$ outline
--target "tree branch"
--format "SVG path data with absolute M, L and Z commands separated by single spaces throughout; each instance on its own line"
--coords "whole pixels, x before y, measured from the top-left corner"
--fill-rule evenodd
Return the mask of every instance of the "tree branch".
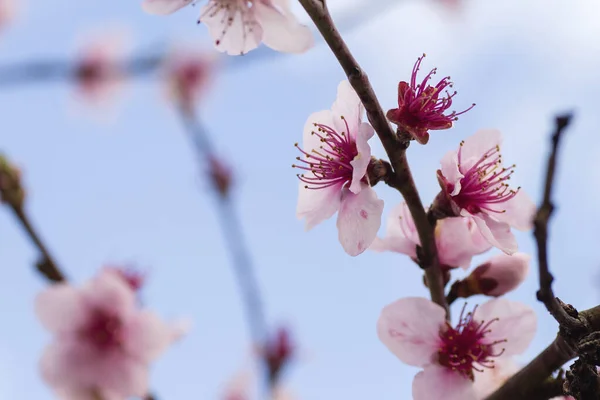
M 449 310 L 445 298 L 443 281 L 437 253 L 433 229 L 427 218 L 422 201 L 419 195 L 410 170 L 406 156 L 406 151 L 410 142 L 405 138 L 397 136 L 387 120 L 367 76 L 351 53 L 336 27 L 324 1 L 318 0 L 299 0 L 337 59 L 365 108 L 367 117 L 377 134 L 388 156 L 395 173 L 386 183 L 400 191 L 406 202 L 413 218 L 421 243 L 420 257 L 419 262 L 425 273 L 432 301 L 443 307 L 449 318 Z
M 581 327 L 580 321 L 567 314 L 561 303 L 557 300 L 553 292 L 552 287 L 553 277 L 549 270 L 547 251 L 548 223 L 554 209 L 554 206 L 551 200 L 551 194 L 554 182 L 554 178 L 556 167 L 557 155 L 562 135 L 565 129 L 568 125 L 572 116 L 568 114 L 566 115 L 557 117 L 555 123 L 555 131 L 552 137 L 552 148 L 548 160 L 543 198 L 534 219 L 534 235 L 536 240 L 538 253 L 539 275 L 539 282 L 540 288 L 537 293 L 537 299 L 542 302 L 550 313 L 560 325 L 568 329 L 573 330 Z

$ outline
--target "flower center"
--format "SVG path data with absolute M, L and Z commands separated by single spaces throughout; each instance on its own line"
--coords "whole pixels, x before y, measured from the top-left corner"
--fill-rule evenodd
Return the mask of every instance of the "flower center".
M 346 131 L 339 133 L 333 128 L 322 124 L 313 124 L 318 129 L 310 134 L 315 135 L 320 139 L 321 144 L 318 148 L 314 148 L 307 151 L 300 148 L 297 142 L 295 145 L 304 156 L 295 158 L 303 164 L 300 165 L 293 164 L 292 167 L 301 169 L 311 172 L 309 176 L 302 174 L 297 175 L 302 182 L 306 183 L 305 188 L 310 189 L 320 189 L 336 185 L 343 184 L 352 180 L 353 167 L 350 163 L 358 154 L 357 146 L 354 140 L 350 137 L 348 124 L 344 117 L 341 117 L 346 127 Z
M 81 337 L 93 345 L 96 349 L 104 351 L 120 347 L 122 342 L 122 336 L 123 332 L 122 327 L 122 323 L 119 317 L 102 310 L 96 309 L 87 323 L 80 332 Z
M 520 189 L 520 186 L 515 190 L 511 189 L 507 183 L 513 173 L 516 166 L 514 164 L 507 168 L 502 166 L 502 159 L 499 146 L 494 147 L 485 152 L 483 156 L 466 172 L 461 168 L 462 158 L 462 147 L 465 141 L 462 141 L 459 148 L 458 155 L 458 165 L 459 169 L 464 176 L 460 181 L 461 185 L 460 193 L 454 196 L 454 200 L 460 207 L 465 209 L 472 214 L 485 210 L 487 212 L 502 213 L 506 210 L 498 209 L 496 205 L 503 203 L 515 197 Z
M 506 342 L 506 340 L 500 340 L 486 343 L 485 336 L 491 332 L 490 326 L 499 319 L 493 319 L 487 322 L 483 321 L 479 322 L 475 321 L 474 317 L 477 307 L 471 312 L 464 314 L 466 302 L 460 316 L 460 320 L 455 329 L 446 322 L 446 329 L 440 332 L 441 343 L 438 352 L 438 362 L 442 365 L 450 369 L 459 373 L 470 380 L 474 380 L 474 376 L 473 371 L 483 372 L 483 368 L 494 368 L 494 360 L 491 359 L 497 357 L 504 353 L 504 348 L 495 353 L 494 345 Z
M 459 115 L 464 114 L 475 106 L 475 103 L 468 108 L 460 112 L 453 111 L 445 116 L 443 113 L 451 107 L 453 97 L 457 94 L 456 90 L 451 93 L 446 88 L 452 88 L 453 84 L 450 80 L 449 76 L 444 77 L 434 86 L 427 84 L 437 72 L 436 68 L 432 69 L 424 78 L 421 83 L 417 83 L 417 75 L 425 55 L 419 57 L 413 68 L 410 84 L 407 82 L 401 82 L 399 94 L 399 112 L 395 118 L 399 122 L 408 127 L 415 129 L 427 130 L 446 129 L 451 127 L 453 122 L 457 120 Z

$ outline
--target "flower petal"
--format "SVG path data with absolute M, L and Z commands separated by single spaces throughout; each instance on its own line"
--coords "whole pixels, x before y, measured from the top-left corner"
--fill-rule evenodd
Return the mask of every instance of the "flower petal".
M 512 254 L 518 250 L 518 245 L 516 239 L 512 233 L 509 225 L 495 220 L 486 214 L 481 213 L 477 215 L 472 215 L 463 210 L 460 215 L 472 217 L 483 236 L 489 243 L 503 251 L 507 254 Z
M 116 274 L 109 270 L 103 270 L 93 279 L 87 282 L 82 288 L 82 293 L 83 301 L 90 306 L 114 313 L 122 318 L 126 318 L 134 312 L 136 308 L 136 294 L 132 287 L 124 280 Z
M 175 330 L 169 325 L 164 322 L 151 311 L 144 310 L 137 314 L 127 325 L 125 333 L 126 337 L 125 341 L 128 354 L 135 358 L 147 363 L 151 362 L 156 358 L 172 343 L 175 338 Z
M 512 357 L 506 357 L 502 356 L 494 359 L 494 368 L 486 368 L 481 372 L 474 372 L 474 389 L 478 399 L 484 399 L 501 386 L 507 380 L 519 370 L 520 366 L 516 363 Z
M 79 290 L 65 283 L 57 283 L 46 289 L 37 296 L 35 300 L 35 311 L 43 326 L 51 332 L 56 333 L 72 332 L 82 325 L 86 321 L 88 307 L 81 301 L 82 295 Z
M 341 184 L 320 189 L 308 189 L 303 181 L 299 183 L 299 193 L 296 214 L 298 219 L 305 218 L 305 229 L 308 231 L 318 224 L 332 216 L 340 207 L 342 187 L 342 182 Z
M 449 184 L 453 185 L 453 191 L 449 194 L 453 196 L 458 194 L 461 189 L 461 185 L 460 181 L 464 176 L 459 169 L 458 157 L 456 151 L 448 151 L 444 156 L 441 161 L 441 172 L 444 177 Z
M 440 342 L 439 333 L 445 321 L 445 313 L 443 308 L 427 299 L 418 297 L 406 297 L 386 306 L 382 311 L 377 324 L 378 337 L 390 351 L 406 364 L 419 367 L 429 365 L 432 361 L 432 357 L 436 354 Z
M 496 146 L 500 146 L 502 142 L 502 136 L 500 131 L 495 129 L 484 129 L 476 132 L 475 134 L 464 140 L 464 142 L 461 146 L 460 153 L 461 154 L 460 161 L 460 171 L 468 171 L 476 162 L 478 162 L 485 153 Z
M 376 236 L 381 224 L 381 220 L 384 204 L 383 200 L 378 199 L 376 193 L 370 186 L 363 184 L 361 191 L 356 195 L 346 188 L 343 188 L 340 206 L 338 213 L 337 225 L 339 240 L 346 252 L 352 256 L 356 256 L 362 253 L 370 246 Z
M 512 255 L 500 254 L 491 258 L 475 269 L 473 273 L 477 275 L 479 280 L 484 279 L 494 283 L 495 287 L 488 291 L 484 291 L 485 295 L 497 297 L 515 289 L 523 282 L 527 275 L 529 268 L 529 262 L 531 257 L 527 254 L 523 253 L 516 253 Z M 483 272 L 476 274 L 478 270 Z
M 356 135 L 358 135 L 364 112 L 364 107 L 358 96 L 350 83 L 346 80 L 343 80 L 338 86 L 336 99 L 331 108 L 334 115 L 333 119 L 335 126 L 333 126 L 339 133 L 346 132 L 346 134 L 350 134 L 352 138 L 356 139 Z M 344 116 L 344 120 L 340 119 Z
M 531 230 L 533 226 L 533 221 L 536 211 L 536 206 L 529 196 L 524 191 L 520 190 L 515 197 L 501 204 L 501 205 L 505 212 L 497 214 L 497 220 L 504 222 L 517 229 L 523 231 Z
M 452 267 L 460 267 L 467 269 L 470 265 L 472 257 L 476 254 L 476 249 L 472 239 L 472 233 L 469 228 L 467 218 L 459 217 L 440 219 L 435 230 L 440 262 L 444 265 Z
M 316 123 L 331 127 L 333 126 L 333 113 L 329 110 L 324 110 L 311 114 L 308 118 L 305 123 L 303 131 L 303 148 L 307 153 L 311 153 L 312 150 L 318 150 L 322 145 L 321 138 L 318 134 L 318 128 L 314 126 Z
M 500 343 L 497 346 L 505 349 L 503 356 L 509 356 L 523 353 L 527 348 L 534 337 L 537 326 L 537 322 L 536 315 L 533 309 L 526 305 L 521 303 L 508 300 L 504 298 L 497 298 L 488 301 L 480 306 L 476 311 L 475 317 L 480 320 L 489 321 L 498 317 L 498 321 L 492 323 L 489 328 L 490 332 L 484 337 L 487 341 L 492 342 L 506 339 L 506 343 Z
M 249 10 L 244 1 L 232 3 L 227 8 L 220 4 L 220 0 L 210 0 L 201 10 L 200 22 L 205 23 L 211 36 L 215 41 L 215 48 L 230 55 L 239 55 L 244 54 L 258 47 L 263 36 L 263 29 L 257 22 L 253 11 Z M 251 25 L 252 29 L 247 28 Z
M 402 202 L 391 210 L 387 220 L 386 235 L 383 239 L 376 238 L 369 249 L 375 251 L 392 251 L 407 255 L 412 258 L 416 258 L 416 247 L 420 242 L 412 217 L 406 203 Z
M 146 12 L 150 14 L 159 15 L 167 15 L 173 13 L 186 6 L 192 3 L 192 0 L 145 0 L 142 4 L 142 9 Z
M 355 194 L 359 192 L 361 188 L 361 181 L 364 177 L 366 175 L 368 166 L 371 160 L 371 149 L 368 141 L 374 134 L 373 128 L 367 123 L 361 123 L 359 129 L 359 131 L 356 137 L 356 144 L 358 153 L 350 163 L 353 168 L 353 172 L 351 184 L 349 188 Z
M 447 368 L 436 365 L 430 365 L 416 375 L 413 381 L 412 390 L 413 400 L 477 400 L 472 382 L 468 379 L 457 373 Z
M 267 3 L 258 1 L 253 3 L 256 18 L 262 27 L 263 31 L 263 35 L 262 40 L 264 44 L 276 51 L 291 53 L 303 53 L 312 47 L 314 43 L 312 31 L 307 27 L 299 23 L 292 13 L 285 9 L 285 14 L 280 12 L 275 8 Z

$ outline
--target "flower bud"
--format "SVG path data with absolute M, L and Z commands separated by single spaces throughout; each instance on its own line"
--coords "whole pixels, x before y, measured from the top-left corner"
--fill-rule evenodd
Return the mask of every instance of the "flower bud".
M 25 192 L 21 184 L 21 171 L 13 165 L 4 157 L 0 154 L 0 202 L 7 204 L 14 208 L 21 208 L 23 204 L 25 196 Z
M 516 288 L 525 278 L 528 272 L 529 266 L 530 256 L 523 253 L 516 253 L 511 256 L 504 254 L 497 255 L 475 269 L 466 280 L 471 295 L 476 294 L 484 294 L 489 296 L 498 297 Z

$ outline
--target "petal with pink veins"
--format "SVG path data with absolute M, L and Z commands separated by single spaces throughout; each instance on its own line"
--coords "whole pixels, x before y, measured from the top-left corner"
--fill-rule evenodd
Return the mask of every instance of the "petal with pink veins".
M 413 381 L 412 390 L 413 400 L 477 400 L 472 381 L 447 368 L 436 365 L 430 365 L 416 375 Z
M 489 328 L 490 332 L 485 336 L 486 341 L 497 341 L 506 340 L 506 343 L 500 343 L 496 345 L 498 349 L 505 348 L 503 356 L 509 356 L 523 353 L 527 348 L 531 342 L 535 334 L 537 326 L 537 320 L 535 312 L 527 305 L 502 298 L 497 298 L 488 301 L 480 306 L 476 311 L 475 316 L 478 320 L 490 321 L 496 318 L 499 320 L 492 323 Z
M 419 367 L 425 366 L 431 363 L 434 356 L 437 352 L 440 342 L 439 333 L 445 322 L 445 313 L 443 308 L 427 299 L 418 297 L 406 297 L 386 306 L 382 311 L 377 324 L 378 337 L 390 351 L 406 364 Z
M 496 146 L 500 146 L 502 142 L 502 136 L 500 131 L 495 129 L 483 129 L 476 132 L 475 134 L 464 140 L 460 150 L 461 154 L 460 161 L 460 170 L 464 172 L 468 170 L 477 162 L 478 162 L 485 153 Z
M 318 224 L 332 216 L 340 208 L 342 183 L 322 189 L 309 189 L 304 182 L 300 182 L 298 200 L 296 214 L 298 219 L 305 219 L 305 229 L 308 231 Z
M 346 188 L 343 188 L 337 222 L 339 240 L 347 254 L 352 256 L 356 256 L 364 252 L 371 244 L 376 236 L 381 224 L 381 220 L 384 204 L 383 200 L 378 199 L 376 192 L 369 186 L 364 183 L 361 191 L 356 195 Z
M 262 40 L 265 45 L 277 51 L 289 53 L 303 53 L 312 47 L 314 43 L 312 32 L 307 26 L 300 24 L 292 14 L 282 13 L 272 6 L 261 1 L 257 1 L 253 3 L 256 18 L 263 30 L 263 35 Z
M 186 6 L 191 4 L 193 0 L 145 0 L 142 4 L 142 9 L 146 12 L 150 14 L 159 15 L 167 15 L 173 13 Z
M 361 181 L 364 177 L 366 175 L 368 166 L 371 160 L 371 149 L 368 141 L 374 134 L 373 128 L 367 123 L 361 123 L 358 134 L 356 138 L 356 143 L 358 154 L 350 163 L 353 167 L 351 184 L 349 190 L 356 194 L 361 190 L 362 183 Z

